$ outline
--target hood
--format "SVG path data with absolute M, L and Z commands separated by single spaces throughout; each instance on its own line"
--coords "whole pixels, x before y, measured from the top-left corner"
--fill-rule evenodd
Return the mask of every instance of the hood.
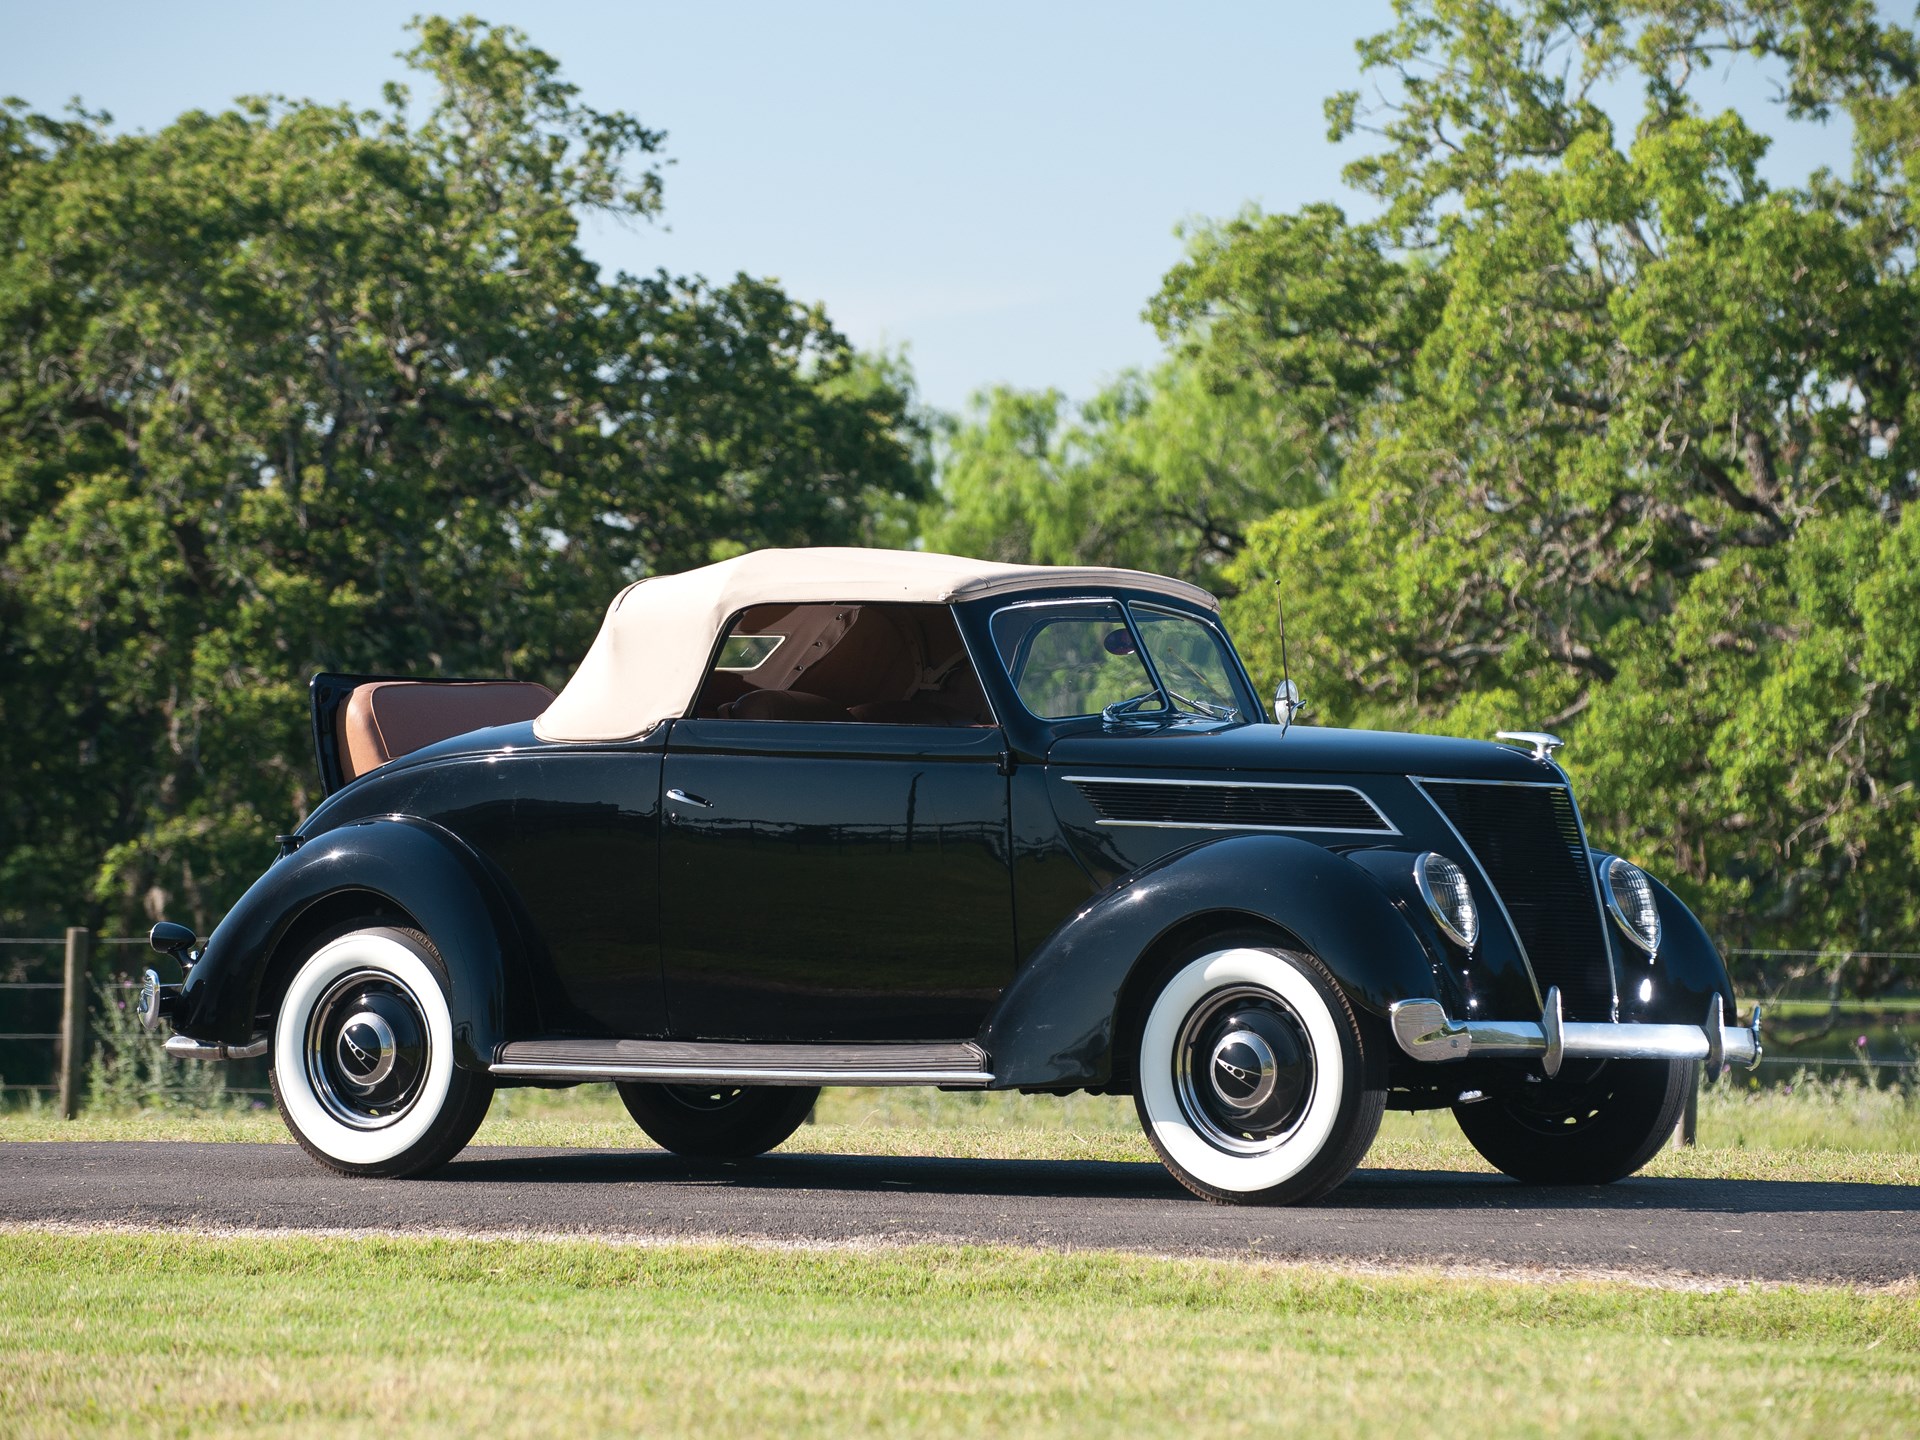
M 1252 723 L 1208 728 L 1176 726 L 1161 730 L 1093 730 L 1061 737 L 1048 752 L 1049 765 L 1201 770 L 1222 774 L 1291 772 L 1370 773 L 1484 780 L 1560 781 L 1559 767 L 1501 743 L 1427 735 L 1295 725 L 1284 731 L 1274 723 Z

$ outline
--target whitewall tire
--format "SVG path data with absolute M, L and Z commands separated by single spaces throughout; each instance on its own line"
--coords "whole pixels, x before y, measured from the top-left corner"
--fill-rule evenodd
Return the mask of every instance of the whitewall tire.
M 441 960 L 426 937 L 415 930 L 368 924 L 323 943 L 298 966 L 275 1015 L 270 1080 L 281 1115 L 298 1142 L 321 1163 L 345 1173 L 404 1177 L 434 1168 L 462 1149 L 484 1117 L 492 1092 L 490 1077 L 455 1067 L 452 1027 Z
M 1321 1197 L 1345 1179 L 1372 1144 L 1385 1105 L 1384 1059 L 1329 973 L 1311 956 L 1260 944 L 1217 939 L 1170 973 L 1151 1005 L 1141 1034 L 1136 1101 L 1143 1127 L 1161 1160 L 1184 1186 L 1207 1199 L 1231 1203 L 1300 1203 Z

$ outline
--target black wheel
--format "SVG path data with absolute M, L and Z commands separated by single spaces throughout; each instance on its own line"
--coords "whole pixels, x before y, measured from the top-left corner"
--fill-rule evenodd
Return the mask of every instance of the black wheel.
M 1469 1105 L 1456 1105 L 1453 1111 L 1466 1137 L 1486 1160 L 1516 1180 L 1541 1185 L 1593 1185 L 1610 1183 L 1638 1171 L 1659 1151 L 1673 1132 L 1695 1077 L 1692 1061 L 1612 1060 L 1569 1067 L 1553 1080 L 1529 1080 Z
M 1333 1190 L 1358 1165 L 1378 1132 L 1386 1095 L 1384 1048 L 1377 1033 L 1369 1033 L 1325 968 L 1313 956 L 1277 949 L 1260 937 L 1213 940 L 1166 979 L 1148 1013 L 1141 1037 L 1136 1104 L 1145 1133 L 1164 1164 L 1187 1189 L 1216 1203 L 1308 1203 Z
M 820 1093 L 817 1087 L 690 1085 L 619 1082 L 616 1087 L 627 1110 L 639 1127 L 662 1148 L 687 1157 L 709 1159 L 748 1158 L 781 1145 L 805 1120 Z
M 281 1116 L 300 1145 L 324 1165 L 341 1173 L 397 1177 L 421 1174 L 443 1164 L 467 1144 L 485 1116 L 493 1091 L 491 1077 L 455 1066 L 444 965 L 428 938 L 417 931 L 370 923 L 322 942 L 297 968 L 274 1020 L 269 1081 Z

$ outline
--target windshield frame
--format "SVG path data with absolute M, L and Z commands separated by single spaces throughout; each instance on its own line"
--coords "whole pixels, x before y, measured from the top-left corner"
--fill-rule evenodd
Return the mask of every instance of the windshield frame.
M 1160 595 L 1137 601 L 1163 614 L 1193 621 L 1208 629 L 1228 659 L 1228 678 L 1236 691 L 1241 713 L 1230 720 L 1186 711 L 1174 702 L 1134 614 L 1135 598 L 1125 593 L 1105 593 L 1027 598 L 993 608 L 987 618 L 986 635 L 999 672 L 1025 717 L 1047 726 L 1081 725 L 1090 720 L 1109 725 L 1120 723 L 1136 728 L 1261 723 L 1268 719 L 1263 703 L 1232 641 L 1214 615 L 1187 608 Z M 1098 710 L 1070 716 L 1049 717 L 1036 714 L 1021 695 L 1015 666 L 1031 647 L 1031 636 L 1025 638 L 1013 657 L 1004 656 L 993 627 L 1003 613 L 1024 609 L 1069 605 L 1104 605 L 1118 607 L 1161 706 L 1111 718 Z

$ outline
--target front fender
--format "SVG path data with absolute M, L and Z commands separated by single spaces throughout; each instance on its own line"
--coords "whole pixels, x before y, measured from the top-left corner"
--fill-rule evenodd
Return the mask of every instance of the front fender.
M 242 1045 L 253 1036 L 261 988 L 281 942 L 316 904 L 349 892 L 369 892 L 410 915 L 432 940 L 447 966 L 457 1065 L 484 1069 L 506 1037 L 506 986 L 519 950 L 518 931 L 498 890 L 472 852 L 455 837 L 428 823 L 408 817 L 388 817 L 344 825 L 321 834 L 275 862 L 226 915 L 187 974 L 173 1015 L 176 1030 L 194 1039 Z
M 1720 995 L 1729 1024 L 1736 1011 L 1735 997 L 1729 971 L 1707 932 L 1683 901 L 1661 881 L 1649 874 L 1661 922 L 1661 944 L 1653 960 L 1622 936 L 1609 913 L 1605 922 L 1615 958 L 1622 1020 L 1646 1023 L 1702 1024 L 1712 996 Z M 1597 881 L 1604 887 L 1605 868 L 1614 856 L 1597 850 L 1592 852 Z
M 1327 966 L 1355 1005 L 1381 1016 L 1398 1000 L 1446 993 L 1432 957 L 1382 886 L 1370 875 L 1333 852 L 1294 837 L 1261 833 L 1216 839 L 1174 853 L 1121 879 L 1060 925 L 1042 944 L 1001 997 L 981 1032 L 999 1088 L 1102 1084 L 1112 1077 L 1120 1001 L 1130 975 L 1170 931 L 1188 922 L 1218 917 L 1222 928 L 1261 922 L 1284 931 Z

